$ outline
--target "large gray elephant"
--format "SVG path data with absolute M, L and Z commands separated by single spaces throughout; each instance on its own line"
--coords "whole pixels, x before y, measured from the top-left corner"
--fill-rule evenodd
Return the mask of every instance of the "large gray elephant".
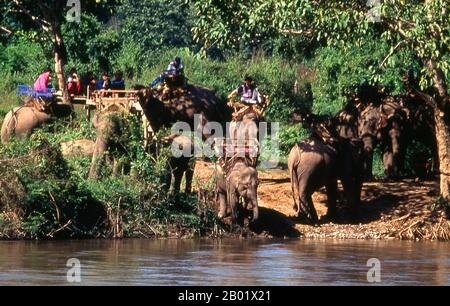
M 29 137 L 34 129 L 38 128 L 45 124 L 50 122 L 56 118 L 61 118 L 71 116 L 73 108 L 70 104 L 51 103 L 45 108 L 38 103 L 32 103 L 29 101 L 23 106 L 17 107 L 8 112 L 5 117 L 1 129 L 1 142 L 6 143 L 13 137 L 20 138 L 18 139 Z
M 408 112 L 396 97 L 386 96 L 379 105 L 370 104 L 364 107 L 360 113 L 358 121 L 358 133 L 360 138 L 364 144 L 364 174 L 365 178 L 372 178 L 373 149 L 379 143 L 383 154 L 383 160 L 385 176 L 389 178 L 395 178 L 400 176 L 400 172 L 403 167 L 403 162 L 406 150 L 405 139 L 405 129 L 408 119 Z
M 136 85 L 132 88 L 138 91 L 139 102 L 154 131 L 158 130 L 162 127 L 169 127 L 176 122 L 184 122 L 188 124 L 192 130 L 198 129 L 200 124 L 202 128 L 209 122 L 225 122 L 225 106 L 215 94 L 214 92 L 204 87 L 197 85 L 188 85 L 184 88 L 173 89 L 168 95 L 151 88 L 140 85 Z M 204 140 L 212 135 L 206 130 L 202 130 L 202 135 Z M 201 120 L 195 127 L 195 115 L 201 115 Z
M 113 161 L 113 175 L 117 174 L 123 165 L 121 158 L 126 156 L 126 151 L 128 139 L 127 135 L 125 132 L 128 122 L 121 112 L 117 111 L 112 111 L 108 112 L 104 112 L 96 113 L 93 119 L 93 125 L 96 130 L 96 138 L 89 175 L 89 178 L 97 178 L 107 156 Z
M 217 198 L 219 206 L 218 218 L 224 218 L 227 214 L 227 209 L 228 207 L 231 211 L 233 225 L 238 223 L 238 207 L 241 197 L 243 201 L 243 208 L 247 210 L 248 204 L 252 205 L 253 216 L 252 217 L 252 222 L 257 221 L 259 216 L 257 193 L 258 184 L 259 184 L 257 171 L 255 167 L 249 166 L 247 162 L 243 159 L 238 159 L 226 173 L 219 167 L 216 183 L 217 193 Z
M 344 189 L 345 198 L 353 216 L 357 211 L 359 206 L 362 183 L 362 173 L 361 152 L 362 146 L 360 140 L 352 140 L 341 138 L 334 140 L 332 144 L 326 143 L 321 139 L 317 137 L 313 137 L 296 145 L 292 148 L 288 158 L 288 164 L 294 201 L 294 210 L 298 211 L 299 217 L 303 216 L 313 224 L 318 224 L 318 217 L 312 201 L 312 194 L 325 185 L 327 194 L 327 207 L 328 205 L 327 217 L 332 218 L 336 217 L 337 180 L 340 179 Z
M 171 186 L 172 180 L 173 175 L 174 183 L 173 190 L 175 193 L 179 192 L 183 176 L 185 176 L 185 193 L 191 193 L 193 176 L 194 172 L 195 164 L 193 155 L 193 151 L 194 147 L 193 142 L 191 138 L 185 135 L 172 135 L 165 139 L 166 144 L 170 144 L 171 148 L 171 155 L 169 161 L 169 168 L 170 172 L 168 176 L 167 183 L 168 188 L 172 187 Z

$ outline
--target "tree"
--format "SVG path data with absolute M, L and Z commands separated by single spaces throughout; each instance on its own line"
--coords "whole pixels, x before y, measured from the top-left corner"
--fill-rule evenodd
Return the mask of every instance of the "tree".
M 435 88 L 432 93 L 426 94 L 422 92 L 425 103 L 430 103 L 435 111 L 435 130 L 440 162 L 440 183 L 441 195 L 445 198 L 450 199 L 450 142 L 449 123 L 450 111 L 447 87 L 449 72 L 449 29 L 448 16 L 450 3 L 446 0 L 387 0 L 383 1 L 365 0 L 332 1 L 326 0 L 252 0 L 244 2 L 237 0 L 223 2 L 212 0 L 194 0 L 194 8 L 197 16 L 193 30 L 195 38 L 204 42 L 205 48 L 218 43 L 221 47 L 236 46 L 248 37 L 240 33 L 262 34 L 266 32 L 275 32 L 287 35 L 301 35 L 327 44 L 345 48 L 348 41 L 359 41 L 359 46 L 363 46 L 368 33 L 375 33 L 390 45 L 390 51 L 377 66 L 367 68 L 374 76 L 389 63 L 389 58 L 403 48 L 410 49 L 423 63 L 420 84 L 422 89 Z
M 155 50 L 164 47 L 188 47 L 192 45 L 192 35 L 190 31 L 191 23 L 189 11 L 189 6 L 182 0 L 124 0 L 122 5 L 119 7 L 117 16 L 121 24 L 122 35 L 134 43 L 140 43 L 143 47 Z
M 62 26 L 65 21 L 68 14 L 71 14 L 74 8 L 83 8 L 84 11 L 102 11 L 107 14 L 113 9 L 119 0 L 115 1 L 100 0 L 94 2 L 86 0 L 81 1 L 65 0 L 0 0 L 1 16 L 0 23 L 0 30 L 8 35 L 24 35 L 31 31 L 36 32 L 39 40 L 47 40 L 51 41 L 52 47 L 52 52 L 55 64 L 55 72 L 57 76 L 58 86 L 61 90 L 65 88 L 64 68 L 67 58 L 67 52 L 62 33 Z M 76 12 L 77 15 L 82 12 Z

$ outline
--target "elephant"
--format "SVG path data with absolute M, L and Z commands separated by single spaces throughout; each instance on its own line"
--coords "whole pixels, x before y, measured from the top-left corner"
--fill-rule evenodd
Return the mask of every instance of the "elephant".
M 111 109 L 111 111 L 96 113 L 93 119 L 93 125 L 96 130 L 96 139 L 93 152 L 91 165 L 89 173 L 89 178 L 97 178 L 99 174 L 107 153 L 109 153 L 109 157 L 113 159 L 113 175 L 117 175 L 122 165 L 120 161 L 121 157 L 126 156 L 126 148 L 128 139 L 126 133 L 124 133 L 128 123 L 126 119 L 120 111 Z
M 183 122 L 188 123 L 191 129 L 195 130 L 200 127 L 195 125 L 194 115 L 201 115 L 201 122 L 198 123 L 203 127 L 209 122 L 224 122 L 225 106 L 214 93 L 214 92 L 204 87 L 196 85 L 188 85 L 184 88 L 174 89 L 172 95 L 165 95 L 151 88 L 140 85 L 136 85 L 132 88 L 138 91 L 139 102 L 154 131 L 158 130 L 162 127 L 169 127 L 176 122 Z M 202 136 L 204 140 L 211 136 L 209 132 L 202 128 Z
M 4 119 L 1 130 L 1 143 L 7 143 L 13 136 L 20 139 L 26 138 L 30 136 L 34 129 L 38 128 L 47 123 L 49 123 L 56 118 L 61 118 L 71 116 L 73 109 L 70 104 L 56 103 L 51 103 L 45 108 L 38 103 L 31 99 L 31 100 L 26 103 L 22 106 L 16 107 L 7 113 Z
M 350 102 L 344 106 L 344 108 L 335 115 L 332 120 L 332 124 L 334 125 L 334 128 L 340 137 L 351 139 L 358 138 L 358 115 L 359 117 L 358 111 L 354 103 Z
M 257 195 L 257 189 L 259 184 L 257 171 L 255 167 L 251 166 L 242 158 L 238 158 L 226 173 L 221 167 L 218 167 L 218 172 L 216 180 L 217 201 L 219 205 L 219 209 L 218 218 L 224 218 L 227 214 L 227 208 L 231 208 L 232 223 L 234 225 L 238 223 L 238 205 L 241 197 L 243 201 L 243 208 L 247 210 L 248 204 L 252 204 L 253 215 L 251 221 L 254 222 L 258 221 L 259 213 Z
M 364 174 L 365 178 L 372 178 L 373 151 L 376 145 L 380 144 L 381 149 L 383 156 L 384 171 L 387 178 L 398 178 L 403 167 L 403 162 L 406 150 L 405 138 L 406 140 L 405 130 L 408 120 L 408 111 L 403 106 L 397 97 L 385 96 L 379 105 L 370 104 L 364 107 L 360 113 L 358 121 L 358 130 L 359 138 L 364 142 Z
M 299 217 L 305 217 L 307 221 L 313 224 L 317 224 L 319 220 L 312 199 L 312 194 L 320 188 L 325 186 L 327 195 L 327 217 L 331 219 L 336 218 L 337 180 L 340 179 L 344 189 L 345 199 L 353 215 L 357 213 L 360 201 L 360 196 L 362 185 L 362 162 L 361 157 L 362 149 L 362 145 L 361 141 L 356 139 L 352 140 L 343 138 L 329 139 L 329 143 L 324 142 L 322 138 L 312 137 L 295 145 L 291 150 L 288 159 L 288 165 L 291 181 L 291 185 L 294 202 L 294 210 L 298 212 Z
M 183 135 L 172 135 L 164 140 L 166 144 L 170 144 L 172 149 L 172 153 L 169 159 L 169 167 L 170 173 L 167 179 L 167 185 L 170 189 L 173 175 L 174 180 L 174 184 L 173 191 L 177 194 L 180 190 L 181 182 L 184 174 L 185 176 L 185 193 L 191 193 L 192 186 L 192 182 L 194 171 L 195 163 L 193 163 L 193 143 L 190 137 Z
M 365 179 L 371 179 L 372 177 L 373 151 L 378 142 L 379 137 L 378 132 L 378 123 L 380 118 L 379 113 L 379 109 L 372 104 L 370 104 L 362 110 L 359 115 L 358 120 L 358 133 L 359 137 L 363 143 L 363 174 Z

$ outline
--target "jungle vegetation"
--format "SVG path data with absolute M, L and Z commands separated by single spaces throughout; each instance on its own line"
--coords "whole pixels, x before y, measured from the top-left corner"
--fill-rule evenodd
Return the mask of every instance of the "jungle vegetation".
M 0 0 L 0 119 L 10 109 L 20 103 L 20 98 L 15 92 L 18 84 L 31 84 L 47 66 L 55 67 L 54 87 L 61 87 L 70 68 L 75 66 L 81 75 L 91 70 L 98 76 L 104 71 L 123 70 L 127 86 L 150 83 L 176 54 L 181 56 L 190 82 L 204 85 L 215 90 L 225 103 L 226 95 L 239 84 L 245 75 L 252 75 L 262 91 L 272 97 L 266 120 L 280 122 L 280 151 L 285 155 L 292 145 L 309 134 L 300 125 L 291 123 L 291 113 L 305 110 L 320 114 L 334 114 L 342 108 L 348 94 L 355 91 L 362 82 L 383 85 L 388 93 L 395 95 L 405 91 L 400 78 L 409 70 L 414 70 L 420 81 L 421 90 L 428 92 L 436 112 L 436 132 L 441 162 L 441 196 L 449 197 L 450 167 L 449 104 L 447 94 L 449 78 L 449 1 L 439 0 L 408 1 L 398 0 L 383 1 L 379 7 L 368 7 L 366 1 L 253 0 L 249 1 L 177 0 L 148 0 L 80 1 L 79 23 L 66 19 L 69 8 L 64 1 L 36 0 Z M 195 197 L 185 196 L 181 201 L 170 196 L 151 193 L 149 186 L 163 186 L 164 154 L 159 158 L 150 158 L 140 150 L 137 139 L 132 150 L 134 172 L 139 174 L 90 182 L 86 179 L 89 160 L 84 159 L 62 160 L 57 145 L 61 141 L 82 137 L 93 138 L 95 133 L 89 124 L 78 118 L 66 123 L 58 122 L 37 133 L 30 140 L 13 142 L 0 147 L 0 160 L 10 160 L 21 156 L 20 167 L 1 163 L 2 182 L 20 182 L 21 189 L 0 197 L 0 206 L 3 210 L 14 198 L 22 204 L 20 208 L 8 207 L 9 211 L 24 216 L 20 221 L 0 213 L 0 237 L 44 238 L 63 233 L 67 236 L 117 235 L 112 226 L 84 220 L 88 210 L 97 208 L 109 215 L 109 223 L 119 222 L 113 215 L 119 209 L 133 212 L 127 220 L 121 220 L 122 235 L 137 236 L 144 226 L 147 230 L 142 235 L 167 234 L 171 225 L 192 228 L 195 233 L 214 227 L 215 222 L 212 211 L 202 207 Z M 374 167 L 375 175 L 382 175 L 381 157 L 376 155 Z M 55 212 L 55 202 L 64 204 L 59 212 Z M 37 168 L 33 170 L 35 161 L 39 161 Z M 414 156 L 413 148 L 408 156 Z

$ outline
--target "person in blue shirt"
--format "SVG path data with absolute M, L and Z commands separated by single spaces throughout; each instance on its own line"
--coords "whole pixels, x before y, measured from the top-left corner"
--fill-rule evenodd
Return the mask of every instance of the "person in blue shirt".
M 98 87 L 96 87 L 100 90 L 106 90 L 111 89 L 111 82 L 110 80 L 107 72 L 104 72 L 98 82 Z
M 121 71 L 117 71 L 115 74 L 115 78 L 114 79 L 111 83 L 111 89 L 116 90 L 125 90 L 125 82 L 123 79 L 123 74 Z
M 181 58 L 178 56 L 176 56 L 174 60 L 175 61 L 170 62 L 167 69 L 167 72 L 172 73 L 175 75 L 180 75 L 184 73 L 184 67 L 182 63 L 181 62 Z M 154 87 L 155 86 L 159 83 L 162 83 L 164 80 L 164 78 L 162 74 L 161 73 L 150 85 L 150 87 Z

